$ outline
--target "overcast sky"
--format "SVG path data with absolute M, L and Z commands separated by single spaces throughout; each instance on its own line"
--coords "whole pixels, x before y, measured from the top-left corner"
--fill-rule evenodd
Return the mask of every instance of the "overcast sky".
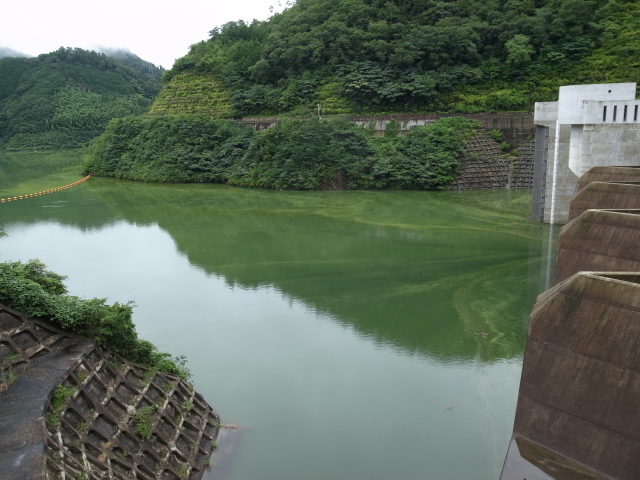
M 278 0 L 187 0 L 112 0 L 106 1 L 78 0 L 0 0 L 0 45 L 33 56 L 53 51 L 62 46 L 95 49 L 100 46 L 125 48 L 146 60 L 169 69 L 175 60 L 187 53 L 190 45 L 207 39 L 210 30 L 227 22 L 242 19 L 249 22 L 253 19 L 265 20 L 270 16 L 269 7 L 273 6 L 276 11 L 281 10 L 278 6 Z

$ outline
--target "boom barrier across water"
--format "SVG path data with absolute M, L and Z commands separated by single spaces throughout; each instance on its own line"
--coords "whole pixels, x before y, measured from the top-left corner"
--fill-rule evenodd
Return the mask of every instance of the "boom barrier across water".
M 87 176 L 80 180 L 70 184 L 64 186 L 35 193 L 0 199 L 0 203 L 15 201 L 42 195 L 55 192 L 75 186 L 85 181 L 91 177 L 91 175 L 87 175 Z

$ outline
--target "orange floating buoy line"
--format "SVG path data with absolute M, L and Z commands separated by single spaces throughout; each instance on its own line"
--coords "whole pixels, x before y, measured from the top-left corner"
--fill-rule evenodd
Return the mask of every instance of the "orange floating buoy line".
M 60 187 L 39 192 L 26 195 L 22 195 L 13 197 L 5 198 L 0 199 L 0 203 L 9 202 L 41 195 L 58 191 L 75 186 L 85 181 L 91 177 L 91 175 L 87 175 L 87 176 L 80 180 L 70 184 Z

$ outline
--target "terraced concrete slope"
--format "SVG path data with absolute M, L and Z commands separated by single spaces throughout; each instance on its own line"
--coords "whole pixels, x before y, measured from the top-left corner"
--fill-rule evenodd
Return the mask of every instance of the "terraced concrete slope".
M 93 340 L 70 335 L 39 321 L 28 319 L 11 309 L 0 304 L 0 359 L 2 371 L 0 391 L 0 475 L 3 480 L 51 479 L 58 478 L 167 480 L 213 478 L 221 478 L 225 469 L 217 470 L 216 443 L 220 427 L 220 419 L 192 386 L 177 377 L 135 365 L 100 347 Z

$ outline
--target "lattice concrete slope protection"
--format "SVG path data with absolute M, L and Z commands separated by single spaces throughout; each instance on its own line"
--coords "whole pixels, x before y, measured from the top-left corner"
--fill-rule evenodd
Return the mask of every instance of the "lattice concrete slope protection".
M 214 468 L 216 441 L 220 426 L 220 419 L 202 397 L 187 383 L 176 377 L 134 365 L 96 345 L 94 341 L 64 333 L 42 322 L 27 319 L 15 311 L 0 304 L 0 364 L 2 368 L 2 391 L 0 395 L 0 469 L 2 480 L 57 479 L 125 479 L 156 480 L 200 479 L 209 468 Z
M 521 152 L 517 157 L 505 156 L 497 142 L 487 133 L 480 133 L 469 140 L 465 148 L 465 154 L 460 160 L 461 171 L 459 176 L 451 183 L 450 190 L 469 190 L 492 189 L 509 187 L 518 188 L 531 188 L 533 181 L 533 158 L 534 146 L 531 141 L 523 144 L 517 149 Z

